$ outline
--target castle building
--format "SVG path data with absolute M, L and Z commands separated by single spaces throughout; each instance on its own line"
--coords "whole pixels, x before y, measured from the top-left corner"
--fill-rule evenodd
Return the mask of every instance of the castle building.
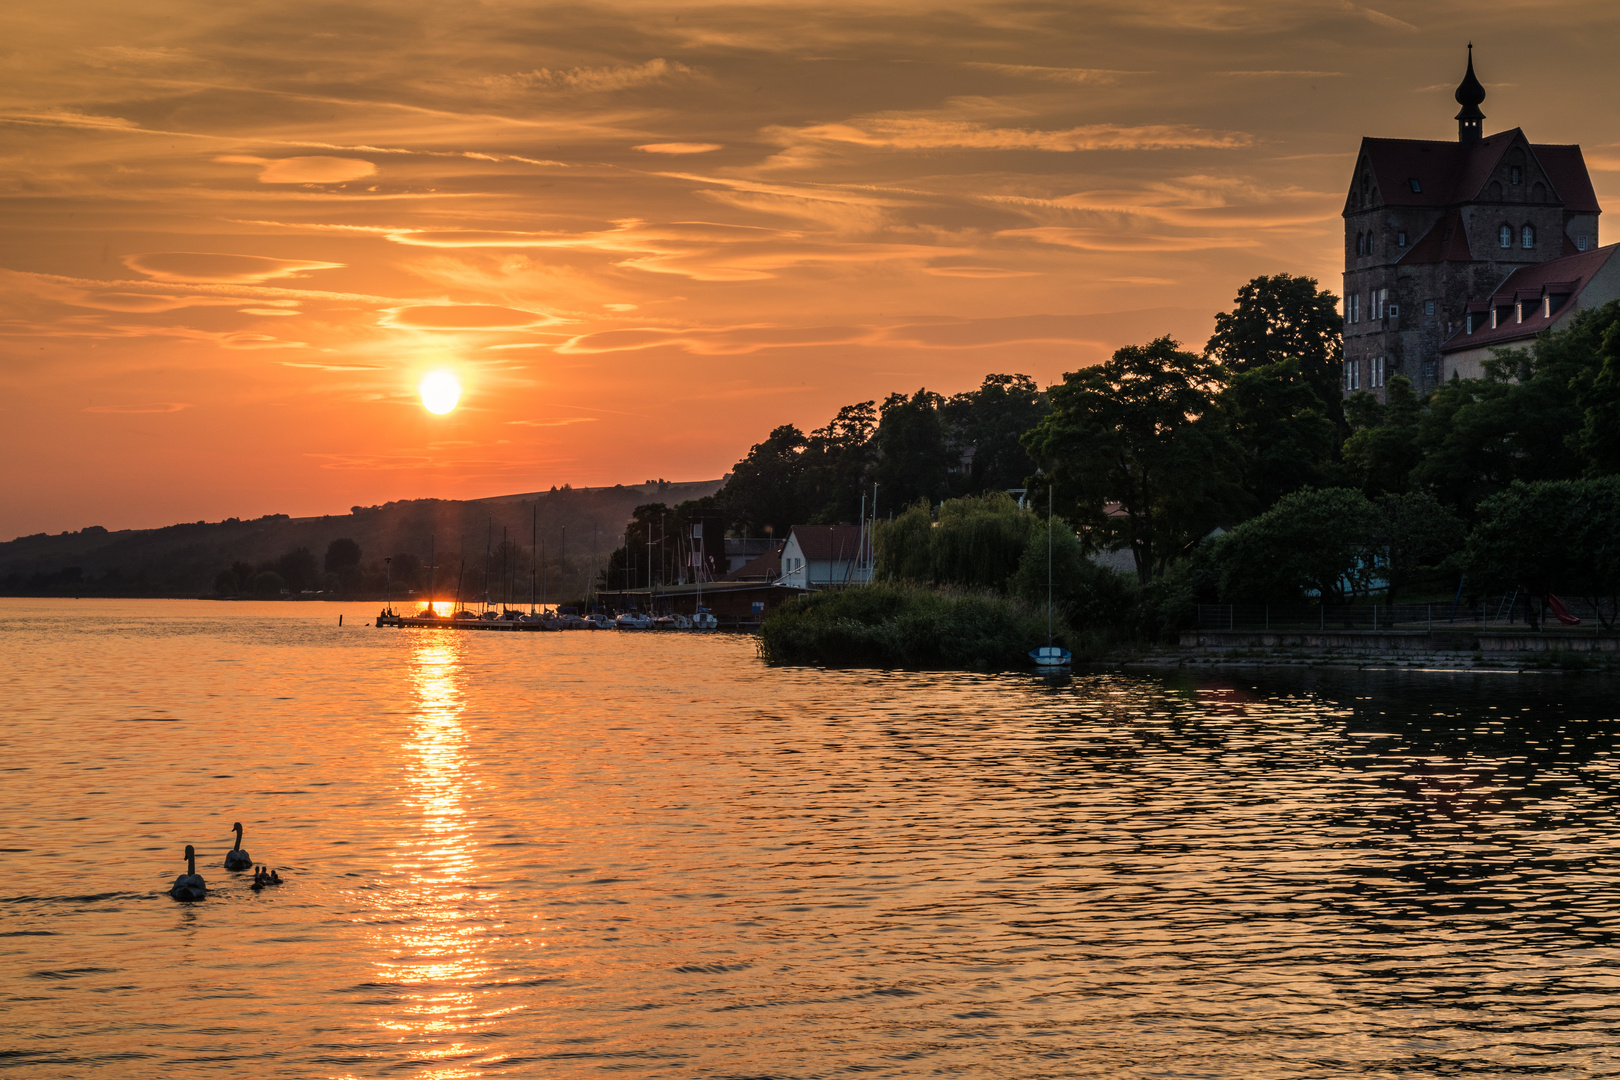
M 1345 204 L 1344 392 L 1371 391 L 1382 401 L 1388 377 L 1403 373 L 1420 393 L 1451 377 L 1478 377 L 1492 347 L 1527 345 L 1540 331 L 1561 326 L 1579 310 L 1620 297 L 1620 259 L 1612 259 L 1615 247 L 1599 248 L 1599 207 L 1579 145 L 1532 144 L 1520 129 L 1483 135 L 1485 90 L 1474 74 L 1470 45 L 1467 72 L 1457 91 L 1457 141 L 1363 138 Z

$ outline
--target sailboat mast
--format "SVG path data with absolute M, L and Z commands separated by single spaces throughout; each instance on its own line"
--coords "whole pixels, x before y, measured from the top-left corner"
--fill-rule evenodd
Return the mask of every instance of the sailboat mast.
M 1052 488 L 1049 483 L 1048 538 L 1048 644 L 1051 647 L 1053 638 L 1052 625 L 1053 571 L 1052 514 Z
M 530 615 L 535 614 L 535 594 L 538 569 L 537 514 L 538 506 L 537 501 L 532 508 L 531 537 L 531 594 Z

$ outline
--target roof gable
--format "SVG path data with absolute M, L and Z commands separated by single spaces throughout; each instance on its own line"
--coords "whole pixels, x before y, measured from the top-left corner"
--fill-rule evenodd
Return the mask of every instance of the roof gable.
M 793 525 L 790 531 L 790 540 L 795 540 L 799 549 L 807 560 L 825 561 L 854 559 L 860 547 L 861 530 L 859 526 L 851 525 L 822 526 L 808 525 Z
M 1560 320 L 1620 249 L 1620 244 L 1599 248 L 1515 269 L 1495 290 L 1487 303 L 1470 303 L 1469 309 L 1486 314 L 1493 308 L 1538 301 L 1544 296 L 1565 297 L 1559 307 L 1546 316 L 1538 305 L 1522 322 L 1508 321 L 1495 327 L 1481 326 L 1471 334 L 1462 329 L 1441 345 L 1441 353 L 1500 345 L 1531 338 Z
M 1440 209 L 1477 201 L 1511 147 L 1520 147 L 1545 176 L 1557 202 L 1563 202 L 1568 211 L 1600 213 L 1584 159 L 1578 145 L 1530 144 L 1521 129 L 1515 128 L 1486 137 L 1473 144 L 1434 140 L 1363 138 L 1344 211 L 1347 215 L 1375 205 Z M 1363 163 L 1377 201 L 1363 205 L 1358 197 L 1363 194 Z

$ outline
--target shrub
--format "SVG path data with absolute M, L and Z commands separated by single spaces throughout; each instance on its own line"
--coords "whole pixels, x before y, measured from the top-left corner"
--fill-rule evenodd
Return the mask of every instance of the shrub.
M 770 664 L 925 669 L 999 670 L 1028 667 L 1028 651 L 1047 643 L 1047 612 L 1022 600 L 985 591 L 942 590 L 908 584 L 887 583 L 858 588 L 823 591 L 794 599 L 769 614 L 760 630 L 760 652 Z M 1073 633 L 1061 617 L 1053 624 L 1057 641 L 1076 651 Z

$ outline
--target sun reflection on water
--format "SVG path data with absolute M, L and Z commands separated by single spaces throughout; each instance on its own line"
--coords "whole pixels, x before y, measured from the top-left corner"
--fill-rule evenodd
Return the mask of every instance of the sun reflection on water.
M 408 1046 L 411 1058 L 430 1068 L 420 1075 L 448 1080 L 473 1074 L 490 1060 L 490 1048 L 467 1041 L 495 1019 L 482 1013 L 478 986 L 491 982 L 492 963 L 484 951 L 498 893 L 469 887 L 478 879 L 478 860 L 469 805 L 470 769 L 467 734 L 463 724 L 464 701 L 461 643 L 455 636 L 424 635 L 413 642 L 408 675 L 413 694 L 413 726 L 407 741 L 399 749 L 404 799 L 420 822 L 414 834 L 401 836 L 395 852 L 393 885 L 379 943 L 389 955 L 378 963 L 380 982 L 397 988 L 402 1010 L 378 1024 Z

